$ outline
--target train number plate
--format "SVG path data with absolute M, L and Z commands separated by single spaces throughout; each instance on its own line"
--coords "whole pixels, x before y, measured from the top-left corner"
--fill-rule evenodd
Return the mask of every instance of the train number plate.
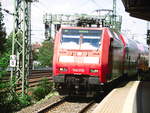
M 84 69 L 73 69 L 73 72 L 84 72 Z

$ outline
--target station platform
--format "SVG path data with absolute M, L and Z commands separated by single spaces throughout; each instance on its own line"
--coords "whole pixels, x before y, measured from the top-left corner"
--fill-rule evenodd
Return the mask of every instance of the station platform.
M 100 103 L 92 113 L 150 113 L 150 81 L 132 81 L 122 86 L 116 88 L 109 93 Z

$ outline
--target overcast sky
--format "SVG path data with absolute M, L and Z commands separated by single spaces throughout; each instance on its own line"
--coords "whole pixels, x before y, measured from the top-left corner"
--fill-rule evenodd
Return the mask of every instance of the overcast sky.
M 69 14 L 78 13 L 84 13 L 91 14 L 94 10 L 99 9 L 112 9 L 112 1 L 114 0 L 39 0 L 39 2 L 36 2 L 32 3 L 32 43 L 38 42 L 42 42 L 44 39 L 44 32 L 43 15 L 46 13 L 65 13 Z M 143 42 L 145 42 L 146 32 L 146 21 L 130 17 L 129 18 L 129 14 L 124 11 L 124 7 L 121 1 L 122 0 L 117 0 L 117 13 L 123 16 L 122 30 L 124 31 L 124 30 L 128 31 L 129 37 L 133 38 L 133 37 L 137 40 L 139 40 Z M 13 26 L 13 17 L 8 14 L 3 12 L 5 18 L 4 20 L 7 31 L 9 34 L 12 30 Z M 14 0 L 0 0 L 1 1 L 2 1 L 3 8 L 4 8 L 12 12 L 14 11 L 13 4 Z

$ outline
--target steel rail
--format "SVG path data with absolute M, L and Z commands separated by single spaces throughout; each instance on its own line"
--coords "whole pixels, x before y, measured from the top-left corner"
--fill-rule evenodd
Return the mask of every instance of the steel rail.
M 65 97 L 60 100 L 52 104 L 50 104 L 38 110 L 36 113 L 45 113 L 50 110 L 55 108 L 56 107 L 57 107 L 65 102 L 66 100 L 65 101 L 66 98 Z
M 96 103 L 95 100 L 93 100 L 83 108 L 81 108 L 83 109 L 78 112 L 79 113 L 85 113 L 86 112 Z

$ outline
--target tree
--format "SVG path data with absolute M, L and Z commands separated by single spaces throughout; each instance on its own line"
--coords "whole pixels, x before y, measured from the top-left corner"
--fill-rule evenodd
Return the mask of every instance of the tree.
M 5 49 L 6 38 L 6 34 L 3 21 L 3 17 L 4 17 L 2 13 L 1 5 L 1 1 L 0 3 L 0 56 L 4 53 Z
M 4 49 L 3 54 L 0 55 L 0 67 L 2 70 L 0 72 L 0 79 L 2 76 L 3 75 L 6 73 L 6 68 L 7 68 L 9 64 L 10 54 L 11 56 L 11 51 L 12 37 L 12 32 L 8 37 L 4 45 Z
M 52 65 L 53 51 L 53 42 L 51 41 L 45 41 L 42 43 L 42 47 L 39 49 L 38 60 L 41 64 L 43 66 L 51 66 Z
M 7 53 L 9 53 L 8 49 L 10 48 L 6 48 L 10 45 L 6 43 L 10 42 L 6 40 L 6 34 L 3 21 L 3 17 L 4 17 L 2 13 L 1 5 L 1 1 L 0 3 L 0 78 L 5 72 L 5 68 L 6 68 L 8 64 L 9 54 Z
M 11 33 L 8 37 L 4 46 L 5 47 L 5 51 L 3 53 L 0 57 L 0 68 L 2 68 L 2 70 L 0 70 L 0 112 L 7 113 L 5 112 L 10 113 L 12 113 L 14 111 L 21 109 L 21 108 L 26 106 L 30 104 L 30 100 L 31 98 L 27 95 L 26 94 L 23 98 L 22 95 L 18 92 L 14 92 L 12 87 L 14 87 L 17 85 L 11 85 L 16 81 L 14 75 L 13 82 L 13 83 L 7 82 L 3 82 L 3 77 L 6 77 L 6 69 L 9 65 L 9 61 L 11 53 L 12 41 L 13 33 Z M 21 35 L 20 33 L 19 38 Z

